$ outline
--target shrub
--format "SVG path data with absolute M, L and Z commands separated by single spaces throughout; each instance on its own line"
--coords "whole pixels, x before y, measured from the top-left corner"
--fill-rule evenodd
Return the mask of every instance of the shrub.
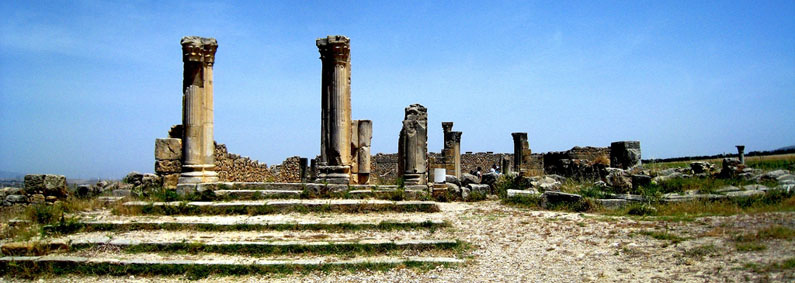
M 646 204 L 633 204 L 627 208 L 627 214 L 631 215 L 646 216 L 651 215 L 655 215 L 657 211 L 657 209 L 650 205 Z

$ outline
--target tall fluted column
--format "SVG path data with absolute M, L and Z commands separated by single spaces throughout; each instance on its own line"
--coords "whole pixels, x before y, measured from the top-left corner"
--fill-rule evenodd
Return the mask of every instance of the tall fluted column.
M 319 164 L 319 181 L 348 184 L 350 182 L 351 150 L 350 63 L 350 41 L 347 37 L 338 35 L 317 39 L 316 44 L 319 50 L 322 67 L 322 77 L 321 148 L 321 160 Z
M 183 144 L 183 163 L 182 172 L 179 179 L 179 183 L 201 183 L 218 181 L 218 175 L 215 171 L 214 158 L 213 116 L 213 69 L 214 59 L 217 48 L 217 41 L 213 38 L 205 38 L 194 36 L 182 37 L 181 43 L 183 54 L 184 73 L 183 78 L 183 123 L 184 129 L 182 138 Z

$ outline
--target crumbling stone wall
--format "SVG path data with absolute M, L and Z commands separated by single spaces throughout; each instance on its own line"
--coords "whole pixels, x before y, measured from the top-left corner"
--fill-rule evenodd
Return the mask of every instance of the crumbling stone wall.
M 270 172 L 273 176 L 274 182 L 281 182 L 296 183 L 301 182 L 300 177 L 300 156 L 294 156 L 288 158 L 279 165 L 274 165 L 270 167 Z
M 501 166 L 501 161 L 503 156 L 512 156 L 512 154 L 500 153 L 486 152 L 482 152 L 472 153 L 468 152 L 461 155 L 461 164 L 463 173 L 468 173 L 477 169 L 477 167 L 480 167 L 482 171 L 480 172 L 484 173 L 488 172 L 490 168 L 494 165 Z
M 0 192 L 1 203 L 6 206 L 18 204 L 24 205 L 30 203 L 35 204 L 52 203 L 56 201 L 66 199 L 69 195 L 68 187 L 65 176 L 61 175 L 39 174 L 32 174 L 24 176 L 24 188 L 3 188 Z
M 275 180 L 273 174 L 265 163 L 261 163 L 255 160 L 228 152 L 226 145 L 216 143 L 215 152 L 215 160 L 216 170 L 219 176 L 219 181 L 224 182 L 258 182 L 271 181 Z
M 599 179 L 606 174 L 605 168 L 609 166 L 610 162 L 610 147 L 575 147 L 567 151 L 550 152 L 543 155 L 544 163 L 544 169 L 547 174 L 555 174 L 567 177 L 573 177 L 583 179 Z

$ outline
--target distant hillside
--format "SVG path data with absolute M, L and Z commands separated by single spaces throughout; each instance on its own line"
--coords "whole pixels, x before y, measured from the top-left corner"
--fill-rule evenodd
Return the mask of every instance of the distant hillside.
M 774 150 L 777 151 L 790 151 L 795 150 L 795 145 L 791 145 L 791 146 L 784 147 Z
M 24 173 L 12 172 L 8 171 L 4 171 L 0 170 L 0 179 L 9 180 L 23 180 L 25 175 Z
M 659 159 L 643 159 L 642 162 L 645 163 L 674 162 L 681 161 L 699 160 L 710 159 L 718 159 L 730 157 L 736 157 L 738 153 L 734 153 L 730 154 L 720 154 L 712 155 L 680 157 Z M 795 146 L 787 146 L 775 150 L 769 151 L 752 151 L 745 154 L 745 156 L 751 157 L 752 156 L 762 156 L 795 153 Z

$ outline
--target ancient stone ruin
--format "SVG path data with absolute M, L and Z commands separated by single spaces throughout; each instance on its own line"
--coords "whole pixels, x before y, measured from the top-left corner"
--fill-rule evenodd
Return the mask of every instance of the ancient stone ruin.
M 369 179 L 369 150 L 372 131 L 372 122 L 368 120 L 351 120 L 350 59 L 350 41 L 348 37 L 338 35 L 317 39 L 316 44 L 319 50 L 322 67 L 321 95 L 322 99 L 321 124 L 321 151 L 320 160 L 317 165 L 318 171 L 317 181 L 335 184 L 367 183 Z
M 155 171 L 164 188 L 173 189 L 180 185 L 238 182 L 307 183 L 348 185 L 369 184 L 390 185 L 402 180 L 406 186 L 426 186 L 432 175 L 432 169 L 444 169 L 446 175 L 467 184 L 493 184 L 498 176 L 487 172 L 493 167 L 501 169 L 499 173 L 514 173 L 523 177 L 534 177 L 549 174 L 595 180 L 606 178 L 608 167 L 630 169 L 640 165 L 640 144 L 636 141 L 613 142 L 610 147 L 575 147 L 568 151 L 533 154 L 529 145 L 527 133 L 521 132 L 513 133 L 514 153 L 472 152 L 462 153 L 460 144 L 462 132 L 453 130 L 453 122 L 442 122 L 444 145 L 439 153 L 427 152 L 427 108 L 417 103 L 405 108 L 403 125 L 398 140 L 398 153 L 371 155 L 372 120 L 352 120 L 351 115 L 351 75 L 350 38 L 338 35 L 316 39 L 316 43 L 321 61 L 321 153 L 312 160 L 298 156 L 288 158 L 281 164 L 270 166 L 247 157 L 228 152 L 226 145 L 215 142 L 213 138 L 213 70 L 214 58 L 218 45 L 216 39 L 191 36 L 181 39 L 183 54 L 183 107 L 182 124 L 171 127 L 167 138 L 155 139 Z
M 218 175 L 215 171 L 214 156 L 213 121 L 213 67 L 215 55 L 218 45 L 214 38 L 204 38 L 193 36 L 188 36 L 181 39 L 184 71 L 183 80 L 183 126 L 182 147 L 183 155 L 182 170 L 178 183 L 204 183 L 218 181 Z
M 423 185 L 427 183 L 427 109 L 423 106 L 419 104 L 413 104 L 405 108 L 405 114 L 403 122 L 403 126 L 399 136 L 398 151 L 398 176 L 403 178 L 405 184 L 410 185 Z
M 516 132 L 512 134 L 514 145 L 514 154 L 513 171 L 518 173 L 521 176 L 538 176 L 543 175 L 544 171 L 543 158 L 541 155 L 533 155 L 529 146 L 527 135 L 525 132 Z

